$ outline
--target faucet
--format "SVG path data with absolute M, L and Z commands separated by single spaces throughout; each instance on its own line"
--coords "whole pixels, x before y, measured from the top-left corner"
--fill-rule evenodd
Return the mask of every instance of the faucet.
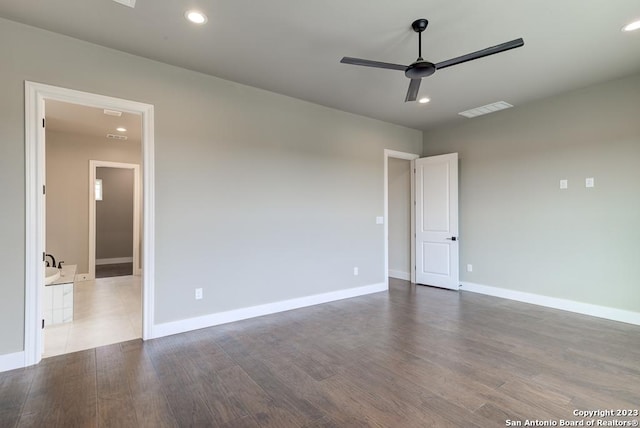
M 45 254 L 45 258 L 48 257 L 50 257 L 51 258 L 52 264 L 48 264 L 50 263 L 48 261 L 44 261 L 46 262 L 46 266 L 49 266 L 56 267 L 56 262 L 54 256 L 50 254 Z

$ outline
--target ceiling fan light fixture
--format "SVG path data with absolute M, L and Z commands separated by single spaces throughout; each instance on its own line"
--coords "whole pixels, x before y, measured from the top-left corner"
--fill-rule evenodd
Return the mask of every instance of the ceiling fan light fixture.
M 207 16 L 203 13 L 199 11 L 195 10 L 189 10 L 185 12 L 185 18 L 191 22 L 200 25 L 205 24 L 208 20 Z
M 423 97 L 418 100 L 419 103 L 424 104 L 431 102 L 429 101 L 431 100 L 427 97 Z
M 634 31 L 640 29 L 640 20 L 636 20 L 636 21 L 630 23 L 623 27 L 622 30 L 624 32 L 629 32 Z

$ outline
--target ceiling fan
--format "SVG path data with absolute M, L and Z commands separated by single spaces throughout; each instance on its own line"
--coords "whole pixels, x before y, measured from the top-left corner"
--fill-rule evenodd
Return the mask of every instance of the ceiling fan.
M 419 52 L 418 59 L 408 66 L 356 58 L 348 57 L 342 57 L 341 63 L 370 67 L 404 71 L 406 77 L 411 79 L 405 100 L 407 102 L 416 100 L 420 86 L 422 78 L 432 75 L 437 70 L 502 52 L 523 46 L 525 41 L 521 38 L 517 39 L 454 58 L 437 63 L 433 63 L 423 60 L 421 50 L 421 34 L 427 27 L 428 23 L 428 19 L 417 19 L 412 24 L 413 30 L 418 33 L 418 44 Z

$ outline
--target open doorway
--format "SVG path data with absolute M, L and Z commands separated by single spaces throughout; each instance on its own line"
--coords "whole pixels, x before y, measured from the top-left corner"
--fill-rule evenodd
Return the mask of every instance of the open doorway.
M 89 181 L 89 273 L 91 278 L 103 278 L 141 274 L 140 255 L 140 232 L 141 227 L 140 208 L 140 168 L 138 164 L 94 160 L 90 160 Z
M 45 249 L 49 263 L 54 263 L 61 277 L 51 283 L 45 282 L 43 298 L 44 332 L 43 358 L 142 337 L 141 283 L 134 273 L 139 273 L 139 247 L 140 209 L 139 174 L 142 155 L 140 114 L 103 109 L 55 100 L 45 100 L 45 180 L 46 185 L 45 234 Z M 96 274 L 96 265 L 105 266 L 100 279 Z
M 411 185 L 412 178 L 411 169 L 411 161 L 405 159 L 389 158 L 388 163 L 388 178 L 389 200 L 388 204 L 389 256 L 389 277 L 409 281 L 411 277 Z
M 153 106 L 147 104 L 25 81 L 26 213 L 26 231 L 25 242 L 26 254 L 25 277 L 25 366 L 38 363 L 43 355 L 43 323 L 45 292 L 45 282 L 49 277 L 43 266 L 45 255 L 55 253 L 47 242 L 47 197 L 53 198 L 47 178 L 47 128 L 51 126 L 50 115 L 45 113 L 48 102 L 63 102 L 75 107 L 84 107 L 99 111 L 103 115 L 115 112 L 130 114 L 136 117 L 140 137 L 137 149 L 138 161 L 141 170 L 139 207 L 142 213 L 139 245 L 140 265 L 145 268 L 141 276 L 129 275 L 125 277 L 132 283 L 125 286 L 132 294 L 116 293 L 121 303 L 129 302 L 131 308 L 137 308 L 136 321 L 126 321 L 137 326 L 136 337 L 152 338 L 153 315 L 152 311 L 154 268 L 154 237 L 153 178 L 154 174 L 153 149 Z M 88 215 L 75 216 L 78 211 L 66 206 L 63 217 L 67 225 L 52 228 L 52 232 L 61 235 L 62 248 L 88 231 Z M 66 254 L 70 255 L 72 261 L 78 260 L 77 273 L 65 272 L 66 280 L 72 279 L 80 284 L 87 284 L 92 279 L 88 266 L 88 243 L 78 257 L 63 248 L 58 256 L 57 267 L 63 261 L 63 267 L 71 264 Z M 86 175 L 85 179 L 67 181 L 65 191 L 71 191 L 74 187 L 87 186 L 85 197 L 89 197 L 89 165 L 87 161 L 82 168 Z M 110 330 L 102 322 L 93 323 L 98 336 Z M 102 311 L 94 306 L 86 308 L 85 313 L 97 314 Z M 119 289 L 113 278 L 106 278 L 113 282 L 110 287 L 102 287 L 111 291 Z M 91 302 L 105 302 L 100 296 L 93 296 Z M 85 350 L 102 344 L 85 343 Z M 87 148 L 77 140 L 76 149 Z M 60 177 L 64 178 L 72 171 L 63 171 Z M 60 192 L 57 199 L 64 199 L 65 192 Z M 81 126 L 89 125 L 89 121 L 80 121 Z M 123 142 L 124 138 L 109 138 Z M 87 200 L 84 206 L 86 211 L 89 205 Z M 121 131 L 111 133 L 117 137 Z M 53 257 L 47 257 L 52 265 Z M 109 340 L 113 343 L 122 340 Z M 75 221 L 79 218 L 87 219 Z
M 415 282 L 415 236 L 414 205 L 415 197 L 414 193 L 413 164 L 415 160 L 419 158 L 418 154 L 409 153 L 390 150 L 384 150 L 384 194 L 385 224 L 385 275 L 387 282 L 390 277 Z

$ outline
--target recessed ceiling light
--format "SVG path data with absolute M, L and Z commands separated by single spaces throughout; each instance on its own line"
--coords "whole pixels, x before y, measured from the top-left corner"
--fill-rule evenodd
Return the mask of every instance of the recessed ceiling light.
M 630 23 L 622 28 L 622 31 L 627 32 L 634 31 L 640 29 L 640 20 L 638 20 L 631 23 Z
M 119 132 L 126 132 L 127 130 L 127 129 L 123 127 L 119 127 L 115 129 Z
M 430 99 L 426 97 L 420 98 L 418 102 L 422 104 L 426 104 L 426 103 L 430 102 Z
M 194 10 L 190 10 L 186 12 L 185 13 L 185 17 L 190 21 L 196 24 L 203 24 L 207 22 L 207 17 L 204 13 Z

